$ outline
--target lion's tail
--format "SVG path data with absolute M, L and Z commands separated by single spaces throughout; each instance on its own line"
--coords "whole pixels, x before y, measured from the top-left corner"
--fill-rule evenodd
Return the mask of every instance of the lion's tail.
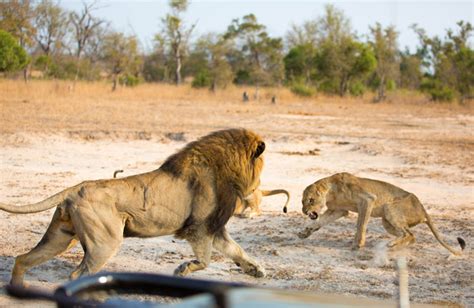
M 275 190 L 261 190 L 262 196 L 269 196 L 279 194 L 284 194 L 288 197 L 287 198 L 286 202 L 283 208 L 283 212 L 286 213 L 287 213 L 287 206 L 289 202 L 290 198 L 290 195 L 288 191 L 283 189 L 277 189 Z
M 42 201 L 36 203 L 25 205 L 19 206 L 11 205 L 3 203 L 0 203 L 0 209 L 10 213 L 23 214 L 35 213 L 47 210 L 59 205 L 60 203 L 64 201 L 69 194 L 79 186 L 79 185 L 68 188 Z
M 423 208 L 425 215 L 426 219 L 426 223 L 440 244 L 448 250 L 453 254 L 458 256 L 463 254 L 462 253 L 462 249 L 463 251 L 466 245 L 465 240 L 460 237 L 456 238 L 461 248 L 461 251 L 457 250 L 456 250 L 447 244 L 441 237 L 439 233 L 433 223 L 430 217 L 424 208 Z
M 125 171 L 123 170 L 119 169 L 121 170 L 115 170 L 113 174 L 113 178 L 116 178 L 118 173 L 122 173 Z

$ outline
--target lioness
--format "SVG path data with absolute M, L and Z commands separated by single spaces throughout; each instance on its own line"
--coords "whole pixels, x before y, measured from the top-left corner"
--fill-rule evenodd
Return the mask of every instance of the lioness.
M 84 274 L 91 274 L 100 270 L 104 265 L 118 250 L 124 237 L 150 237 L 173 234 L 188 241 L 193 249 L 196 259 L 182 264 L 175 270 L 175 275 L 183 275 L 206 268 L 210 262 L 212 247 L 230 258 L 248 274 L 258 277 L 266 275 L 264 269 L 247 255 L 226 231 L 225 226 L 234 211 L 237 199 L 248 195 L 257 188 L 263 165 L 263 159 L 261 155 L 265 149 L 265 144 L 259 136 L 250 131 L 242 129 L 230 129 L 212 133 L 196 141 L 190 143 L 183 149 L 168 158 L 160 168 L 154 171 L 118 179 L 88 181 L 67 189 L 38 203 L 21 206 L 14 206 L 0 203 L 0 209 L 13 213 L 34 213 L 57 207 L 47 231 L 37 246 L 27 253 L 17 257 L 13 268 L 11 284 L 22 284 L 25 272 L 30 268 L 46 261 L 76 245 L 79 240 L 84 250 L 84 257 L 81 263 L 71 275 L 72 279 Z
M 370 217 L 381 217 L 383 226 L 387 232 L 398 237 L 389 243 L 387 247 L 395 247 L 401 245 L 415 243 L 415 238 L 409 228 L 420 223 L 426 223 L 440 244 L 456 256 L 462 254 L 448 245 L 441 239 L 428 214 L 416 196 L 400 188 L 388 183 L 371 179 L 357 177 L 348 173 L 340 173 L 329 177 L 321 179 L 310 185 L 304 190 L 302 201 L 303 207 L 301 211 L 317 222 L 297 235 L 301 238 L 306 238 L 322 227 L 346 215 L 350 211 L 358 213 L 357 228 L 353 249 L 362 248 L 365 244 L 366 228 Z M 457 238 L 462 250 L 465 246 L 465 241 L 461 238 Z M 319 213 L 326 204 L 327 209 L 319 218 Z
M 286 214 L 287 210 L 287 206 L 290 198 L 289 192 L 283 189 L 269 190 L 265 190 L 257 189 L 252 193 L 243 199 L 238 198 L 234 214 L 235 215 L 246 218 L 250 218 L 261 214 L 260 204 L 263 196 L 270 196 L 278 194 L 286 194 L 287 198 L 286 202 L 283 208 L 283 210 Z M 250 211 L 244 212 L 247 208 L 250 208 Z

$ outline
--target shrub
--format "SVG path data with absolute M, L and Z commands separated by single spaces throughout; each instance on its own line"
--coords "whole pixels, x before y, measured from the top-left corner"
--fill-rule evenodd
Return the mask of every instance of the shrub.
M 319 84 L 318 89 L 320 91 L 329 94 L 337 94 L 339 91 L 339 85 L 337 80 L 333 79 L 327 79 L 325 80 Z
M 357 81 L 350 85 L 349 91 L 352 96 L 362 96 L 365 92 L 366 89 L 363 83 L 359 81 Z
M 249 71 L 244 69 L 239 69 L 236 74 L 233 82 L 236 84 L 251 84 L 251 75 Z
M 28 64 L 30 60 L 28 55 L 24 49 L 19 45 L 14 37 L 9 33 L 0 29 L 0 72 L 12 72 L 20 70 L 24 68 Z
M 203 88 L 210 87 L 212 82 L 208 71 L 206 70 L 202 70 L 197 73 L 192 82 L 192 87 L 197 88 Z
M 425 78 L 422 82 L 420 88 L 423 92 L 428 93 L 433 101 L 448 102 L 453 101 L 456 96 L 455 90 L 445 85 L 441 85 L 441 83 L 437 80 Z
M 295 83 L 291 85 L 290 90 L 295 94 L 299 96 L 307 97 L 311 97 L 312 96 L 316 93 L 315 89 L 312 88 L 302 83 Z
M 133 75 L 127 74 L 128 75 L 121 76 L 119 80 L 119 83 L 128 87 L 134 87 L 138 85 L 142 81 L 138 77 Z

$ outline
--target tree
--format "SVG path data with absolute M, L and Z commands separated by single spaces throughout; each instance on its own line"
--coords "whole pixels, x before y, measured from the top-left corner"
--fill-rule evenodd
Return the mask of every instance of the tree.
M 30 0 L 10 0 L 8 1 L 0 1 L 0 29 L 10 33 L 14 37 L 19 40 L 19 43 L 22 48 L 25 48 L 32 45 L 33 41 L 33 36 L 35 32 L 35 29 L 32 23 L 32 20 L 34 13 L 33 7 Z
M 88 4 L 84 2 L 82 10 L 79 12 L 71 12 L 69 15 L 69 19 L 72 29 L 72 39 L 75 45 L 75 49 L 74 54 L 76 58 L 76 74 L 75 74 L 73 87 L 79 76 L 80 70 L 80 66 L 83 65 L 81 58 L 85 51 L 90 47 L 92 42 L 102 42 L 102 37 L 98 37 L 104 33 L 103 26 L 106 21 L 93 16 L 92 12 L 97 9 L 97 0 Z M 89 63 L 85 63 L 87 66 Z
M 286 79 L 291 82 L 303 82 L 307 85 L 310 83 L 316 73 L 315 60 L 316 50 L 313 44 L 308 43 L 301 45 L 297 45 L 290 49 L 288 53 L 284 58 L 285 69 Z
M 103 60 L 112 77 L 113 83 L 112 91 L 115 91 L 120 77 L 122 75 L 128 75 L 136 77 L 140 69 L 141 59 L 139 56 L 138 43 L 136 37 L 132 36 L 126 36 L 122 33 L 115 32 L 111 32 L 104 37 L 103 52 Z
M 363 90 L 362 80 L 375 68 L 376 61 L 372 49 L 366 44 L 360 43 L 351 28 L 350 21 L 344 16 L 343 12 L 337 9 L 332 5 L 326 5 L 324 15 L 314 20 L 305 22 L 300 26 L 293 26 L 291 31 L 287 35 L 287 43 L 291 47 L 284 59 L 286 78 L 299 88 L 309 90 L 308 86 L 316 85 L 319 90 L 331 93 L 336 93 L 342 96 L 348 92 L 360 94 Z
M 35 29 L 32 24 L 32 18 L 34 14 L 32 5 L 30 0 L 11 0 L 7 1 L 0 1 L 0 30 L 3 30 L 13 35 L 18 41 L 20 46 L 25 50 L 29 47 L 32 46 Z M 28 65 L 25 65 L 23 71 L 24 79 L 26 83 L 28 80 Z
M 143 68 L 143 75 L 146 81 L 161 81 L 170 82 L 172 77 L 171 76 L 172 66 L 167 49 L 166 43 L 162 36 L 158 35 L 155 36 L 153 52 L 149 55 L 145 56 Z
M 458 27 L 458 33 L 447 29 L 447 35 L 444 40 L 436 36 L 432 37 L 428 37 L 425 30 L 414 25 L 413 28 L 418 35 L 421 44 L 418 53 L 423 60 L 427 73 L 422 83 L 422 89 L 430 94 L 433 100 L 452 100 L 456 95 L 461 102 L 473 95 L 474 75 L 474 51 L 469 44 L 469 40 L 474 30 L 471 24 L 461 21 L 457 23 Z
M 376 23 L 375 27 L 370 27 L 370 29 L 372 36 L 370 43 L 374 52 L 377 63 L 375 70 L 375 74 L 377 78 L 377 95 L 374 101 L 379 102 L 385 100 L 385 91 L 389 82 L 394 81 L 398 78 L 400 69 L 399 62 L 397 40 L 398 34 L 393 26 L 383 29 L 380 23 Z
M 85 49 L 92 38 L 96 34 L 96 30 L 106 21 L 93 16 L 92 13 L 97 8 L 96 6 L 97 2 L 95 1 L 88 4 L 84 2 L 83 7 L 80 13 L 76 12 L 70 12 L 69 17 L 72 27 L 73 40 L 76 46 L 75 53 L 76 58 L 80 59 Z
M 35 39 L 38 45 L 45 55 L 49 56 L 51 52 L 60 50 L 63 44 L 63 40 L 66 34 L 68 25 L 68 20 L 66 12 L 57 4 L 56 4 L 51 0 L 42 0 L 35 8 L 34 20 L 33 23 L 36 30 Z
M 199 56 L 200 61 L 196 61 L 195 70 L 195 78 L 193 82 L 193 86 L 200 87 L 204 87 L 208 86 L 213 92 L 218 88 L 225 88 L 230 83 L 231 83 L 234 76 L 232 68 L 227 59 L 227 55 L 230 53 L 231 47 L 228 41 L 224 39 L 222 35 L 208 34 L 203 36 L 197 41 L 194 53 L 201 56 Z
M 187 0 L 170 0 L 169 5 L 172 13 L 166 15 L 162 20 L 163 28 L 161 32 L 155 36 L 155 40 L 164 42 L 169 49 L 173 57 L 174 61 L 175 82 L 178 86 L 182 81 L 181 71 L 183 63 L 183 59 L 186 53 L 190 36 L 196 25 L 196 23 L 188 27 L 185 24 L 181 15 L 187 10 L 189 4 Z
M 420 58 L 417 54 L 411 54 L 409 50 L 404 50 L 406 51 L 400 53 L 400 70 L 399 83 L 402 88 L 414 89 L 418 89 L 420 85 L 423 75 L 421 71 L 422 64 L 422 60 Z
M 256 89 L 255 95 L 258 99 L 258 90 L 260 85 L 265 84 L 279 84 L 283 78 L 284 72 L 283 57 L 282 52 L 283 46 L 281 38 L 271 38 L 265 30 L 267 28 L 263 25 L 258 23 L 255 15 L 250 14 L 243 17 L 241 22 L 237 19 L 233 20 L 223 38 L 234 42 L 236 50 L 241 54 L 241 58 L 244 62 L 243 67 L 248 75 L 250 82 L 255 85 Z M 236 76 L 239 77 L 239 71 Z M 241 66 L 240 70 L 243 72 Z
M 43 0 L 34 8 L 34 13 L 33 24 L 36 30 L 34 38 L 42 54 L 35 59 L 35 65 L 40 66 L 45 76 L 50 74 L 50 66 L 54 65 L 53 52 L 56 56 L 60 56 L 59 54 L 64 45 L 64 39 L 68 30 L 68 20 L 67 13 L 57 4 L 50 0 Z
M 0 72 L 12 72 L 20 70 L 24 68 L 29 63 L 29 58 L 26 52 L 19 44 L 13 36 L 6 31 L 0 30 Z
M 347 39 L 336 44 L 332 41 L 327 41 L 323 43 L 317 53 L 315 61 L 318 72 L 318 78 L 321 83 L 320 87 L 323 91 L 337 93 L 342 97 L 350 90 L 354 82 L 362 79 L 374 69 L 376 64 L 376 60 L 371 49 L 367 45 L 351 39 Z
M 375 57 L 371 49 L 365 44 L 358 42 L 351 30 L 350 23 L 343 13 L 330 4 L 325 7 L 325 15 L 318 19 L 317 23 L 319 28 L 319 44 L 315 59 L 317 71 L 316 79 L 319 84 L 319 88 L 327 92 L 337 93 L 343 97 L 351 88 L 354 82 L 362 79 L 375 68 L 376 62 Z
M 319 29 L 317 21 L 309 20 L 311 21 L 305 21 L 301 26 L 295 25 L 297 24 L 292 24 L 290 29 L 286 35 L 286 40 L 287 46 L 291 49 L 298 46 L 311 46 L 315 47 L 318 45 L 319 37 Z

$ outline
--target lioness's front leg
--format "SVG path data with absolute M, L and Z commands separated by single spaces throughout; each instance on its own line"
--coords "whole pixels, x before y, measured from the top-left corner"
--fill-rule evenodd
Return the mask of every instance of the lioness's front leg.
M 328 210 L 330 209 L 326 210 L 314 224 L 306 228 L 302 231 L 297 234 L 299 238 L 305 238 L 309 237 L 312 233 L 318 230 L 322 227 L 340 218 L 348 215 L 348 211 L 344 210 Z
M 230 236 L 224 229 L 223 232 L 216 234 L 213 243 L 214 248 L 223 254 L 231 259 L 246 273 L 253 276 L 258 278 L 263 277 L 266 275 L 264 268 L 255 261 L 250 258 L 245 252 Z
M 375 198 L 371 196 L 364 196 L 364 198 L 358 206 L 358 212 L 357 229 L 354 242 L 352 248 L 355 249 L 359 249 L 365 246 L 366 231 L 369 219 L 371 215 L 374 203 L 373 202 Z

